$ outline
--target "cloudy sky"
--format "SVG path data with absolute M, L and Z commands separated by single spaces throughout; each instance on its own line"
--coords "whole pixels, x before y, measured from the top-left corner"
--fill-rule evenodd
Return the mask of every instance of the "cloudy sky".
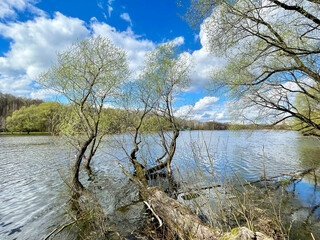
M 227 121 L 226 99 L 216 96 L 209 96 L 203 87 L 209 82 L 208 74 L 212 69 L 223 65 L 223 60 L 209 54 L 205 45 L 205 33 L 200 30 L 194 30 L 179 15 L 183 15 L 185 9 L 178 6 L 175 0 L 90 0 L 57 0 L 53 1 L 45 0 L 0 0 L 0 92 L 12 94 L 18 96 L 23 96 L 48 100 L 52 99 L 52 93 L 44 89 L 40 89 L 35 80 L 38 74 L 46 70 L 55 60 L 56 52 L 61 51 L 73 42 L 83 39 L 92 35 L 100 35 L 109 37 L 114 43 L 127 51 L 131 70 L 136 71 L 143 62 L 143 57 L 145 53 L 153 49 L 159 44 L 169 41 L 173 41 L 184 51 L 190 54 L 194 67 L 191 73 L 191 86 L 178 97 L 177 114 L 183 115 L 187 113 L 194 119 L 202 121 L 216 120 L 221 121 Z

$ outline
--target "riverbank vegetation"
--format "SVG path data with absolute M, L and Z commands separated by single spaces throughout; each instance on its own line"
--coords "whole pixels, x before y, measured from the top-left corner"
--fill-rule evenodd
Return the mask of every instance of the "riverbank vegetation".
M 42 100 L 28 99 L 30 98 L 20 97 L 16 97 L 10 94 L 4 94 L 0 92 L 0 132 L 2 132 L 6 131 L 6 121 L 7 117 L 12 116 L 12 113 L 17 110 L 24 106 L 27 107 L 33 105 L 38 105 L 43 102 Z
M 2 135 L 21 134 L 39 133 L 44 132 L 53 135 L 61 135 L 63 131 L 63 128 L 68 125 L 63 125 L 61 119 L 64 118 L 68 118 L 66 114 L 68 106 L 67 104 L 60 104 L 57 102 L 46 102 L 39 105 L 32 105 L 28 107 L 23 106 L 19 110 L 15 110 L 12 114 L 12 116 L 8 116 L 6 120 L 6 130 L 1 133 Z M 229 122 L 225 123 L 213 121 L 205 122 L 177 118 L 177 123 L 180 130 L 261 130 L 299 130 L 300 122 L 288 122 L 279 125 L 267 124 L 238 124 Z M 144 113 L 139 108 L 137 111 L 129 110 L 125 110 L 121 108 L 103 108 L 101 114 L 101 124 L 103 124 L 108 134 L 129 132 L 133 130 L 135 125 L 134 118 Z M 166 119 L 151 113 L 147 113 L 141 127 L 141 132 L 155 132 L 160 131 L 160 124 L 163 130 L 171 130 L 170 124 Z

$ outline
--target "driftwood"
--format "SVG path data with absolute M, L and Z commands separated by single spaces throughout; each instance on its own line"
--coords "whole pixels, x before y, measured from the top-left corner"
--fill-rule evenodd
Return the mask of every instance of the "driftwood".
M 247 186 L 253 184 L 264 182 L 271 182 L 276 181 L 277 178 L 286 177 L 291 177 L 292 179 L 292 181 L 303 178 L 303 177 L 316 169 L 312 168 L 308 168 L 310 169 L 303 170 L 299 170 L 289 173 L 284 173 L 274 176 L 268 178 L 264 177 L 261 178 L 261 179 L 254 181 L 249 181 L 246 183 L 239 184 L 242 186 Z M 180 194 L 189 191 L 199 191 L 221 187 L 224 186 L 220 184 L 217 184 L 209 186 L 194 188 L 190 188 L 190 187 L 184 190 L 182 190 L 178 192 Z
M 70 220 L 72 221 L 67 221 L 67 222 L 61 225 L 59 225 L 47 235 L 46 236 L 41 239 L 43 240 L 48 240 L 55 235 L 56 235 L 66 228 L 76 223 L 76 220 Z
M 300 179 L 298 178 L 303 178 L 305 175 L 311 173 L 309 172 L 316 170 L 313 168 L 308 168 L 310 169 L 303 170 L 299 170 L 289 173 L 285 173 L 275 176 L 268 178 L 265 177 L 260 179 L 256 181 L 249 182 L 248 184 L 261 183 L 259 182 L 270 181 L 275 181 L 275 179 L 282 177 L 290 177 L 295 180 Z
M 121 164 L 117 163 L 127 177 L 140 186 L 140 194 L 144 201 L 148 202 L 150 208 L 152 208 L 152 211 L 156 216 L 161 218 L 168 228 L 174 232 L 183 240 L 190 239 L 204 240 L 227 239 L 247 239 L 267 240 L 271 239 L 261 233 L 255 233 L 246 228 L 238 228 L 232 232 L 228 233 L 224 233 L 217 229 L 216 229 L 205 223 L 190 209 L 176 200 L 171 198 L 159 188 L 146 185 L 124 169 Z

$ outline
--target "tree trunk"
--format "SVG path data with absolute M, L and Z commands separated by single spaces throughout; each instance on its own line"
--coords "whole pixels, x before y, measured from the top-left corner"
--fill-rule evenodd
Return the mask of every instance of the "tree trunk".
M 168 173 L 168 176 L 171 177 L 172 175 L 172 171 L 171 164 L 173 157 L 175 153 L 176 147 L 176 143 L 177 139 L 179 136 L 179 130 L 177 129 L 176 128 L 173 132 L 173 136 L 171 140 L 169 152 L 167 157 L 165 161 L 161 163 L 146 170 L 145 171 L 145 175 L 148 176 L 162 169 L 166 168 Z
M 155 213 L 163 220 L 170 230 L 174 232 L 183 240 L 188 240 L 192 239 L 197 240 L 211 240 L 220 239 L 249 240 L 253 239 L 260 240 L 269 240 L 273 239 L 260 232 L 254 232 L 245 227 L 242 227 L 234 229 L 230 232 L 225 233 L 203 222 L 193 211 L 176 200 L 173 199 L 156 187 L 145 187 L 140 190 L 141 195 L 149 204 Z
M 188 208 L 177 201 L 171 198 L 165 193 L 157 188 L 153 187 L 146 187 L 141 189 L 141 194 L 143 198 L 148 202 L 156 214 L 165 222 L 169 229 L 173 231 L 182 239 L 195 239 L 202 240 L 217 239 L 221 237 L 221 232 L 212 228 L 208 225 L 202 222 L 199 217 Z
M 244 227 L 238 228 L 228 233 L 224 233 L 203 222 L 193 211 L 176 200 L 173 199 L 157 187 L 151 187 L 145 184 L 126 171 L 121 164 L 117 163 L 124 173 L 127 176 L 140 187 L 140 194 L 144 201 L 148 203 L 152 209 L 153 213 L 163 220 L 169 229 L 178 235 L 181 240 L 188 240 L 192 239 L 197 240 L 213 240 L 220 239 L 249 240 L 253 239 L 260 240 L 272 240 L 267 236 L 258 232 L 254 232 Z
M 90 143 L 92 142 L 93 138 L 94 137 L 90 137 L 87 141 L 83 143 L 79 150 L 78 154 L 77 154 L 75 163 L 73 167 L 73 175 L 72 182 L 73 186 L 76 191 L 82 191 L 84 188 L 80 181 L 79 180 L 79 173 L 81 162 L 85 153 L 86 150 Z
M 94 154 L 94 150 L 96 141 L 96 138 L 94 138 L 92 142 L 91 148 L 89 154 L 87 158 L 85 159 L 84 166 L 87 170 L 90 170 L 90 165 L 92 158 Z

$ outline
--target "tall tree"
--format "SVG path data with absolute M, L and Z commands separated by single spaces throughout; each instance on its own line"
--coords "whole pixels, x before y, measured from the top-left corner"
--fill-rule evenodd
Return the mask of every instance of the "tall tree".
M 193 0 L 187 16 L 193 24 L 209 15 L 202 25 L 202 30 L 206 35 L 206 46 L 212 53 L 224 57 L 227 61 L 226 67 L 213 73 L 212 77 L 214 89 L 227 89 L 238 108 L 247 109 L 240 113 L 256 111 L 260 118 L 273 118 L 274 123 L 278 123 L 290 117 L 294 117 L 314 129 L 320 130 L 320 124 L 295 105 L 295 96 L 300 93 L 319 104 L 320 80 L 320 64 L 319 60 L 320 52 L 320 2 L 316 0 L 290 1 L 282 0 L 255 1 L 249 0 L 229 1 L 225 0 Z M 256 120 L 247 115 L 243 114 L 250 120 Z
M 72 184 L 76 190 L 82 190 L 83 186 L 79 180 L 79 171 L 81 162 L 88 147 L 99 135 L 99 127 L 104 104 L 113 97 L 118 94 L 119 87 L 128 76 L 129 74 L 126 58 L 126 54 L 123 50 L 116 46 L 107 38 L 98 37 L 96 38 L 89 38 L 80 42 L 75 43 L 66 50 L 58 54 L 56 63 L 46 72 L 39 76 L 39 82 L 44 86 L 62 94 L 69 104 L 66 114 L 66 121 L 65 128 L 63 133 L 67 136 L 71 144 L 78 150 L 73 168 Z
M 166 168 L 169 176 L 172 174 L 171 164 L 176 148 L 176 144 L 179 133 L 179 127 L 178 122 L 174 115 L 174 100 L 178 93 L 189 84 L 189 78 L 188 76 L 190 67 L 189 60 L 186 54 L 180 54 L 173 43 L 165 43 L 146 55 L 146 60 L 139 80 L 134 85 L 135 91 L 130 91 L 136 101 L 130 101 L 137 110 L 133 137 L 133 149 L 128 156 L 135 167 L 137 176 L 141 180 L 146 181 L 145 177 L 162 169 Z M 158 132 L 161 145 L 161 153 L 156 158 L 146 162 L 137 159 L 137 154 L 139 150 L 139 145 L 142 141 L 140 134 L 144 123 L 149 114 L 155 116 L 159 131 Z M 168 127 L 172 132 L 172 134 L 167 134 Z M 163 123 L 167 124 L 164 127 Z

